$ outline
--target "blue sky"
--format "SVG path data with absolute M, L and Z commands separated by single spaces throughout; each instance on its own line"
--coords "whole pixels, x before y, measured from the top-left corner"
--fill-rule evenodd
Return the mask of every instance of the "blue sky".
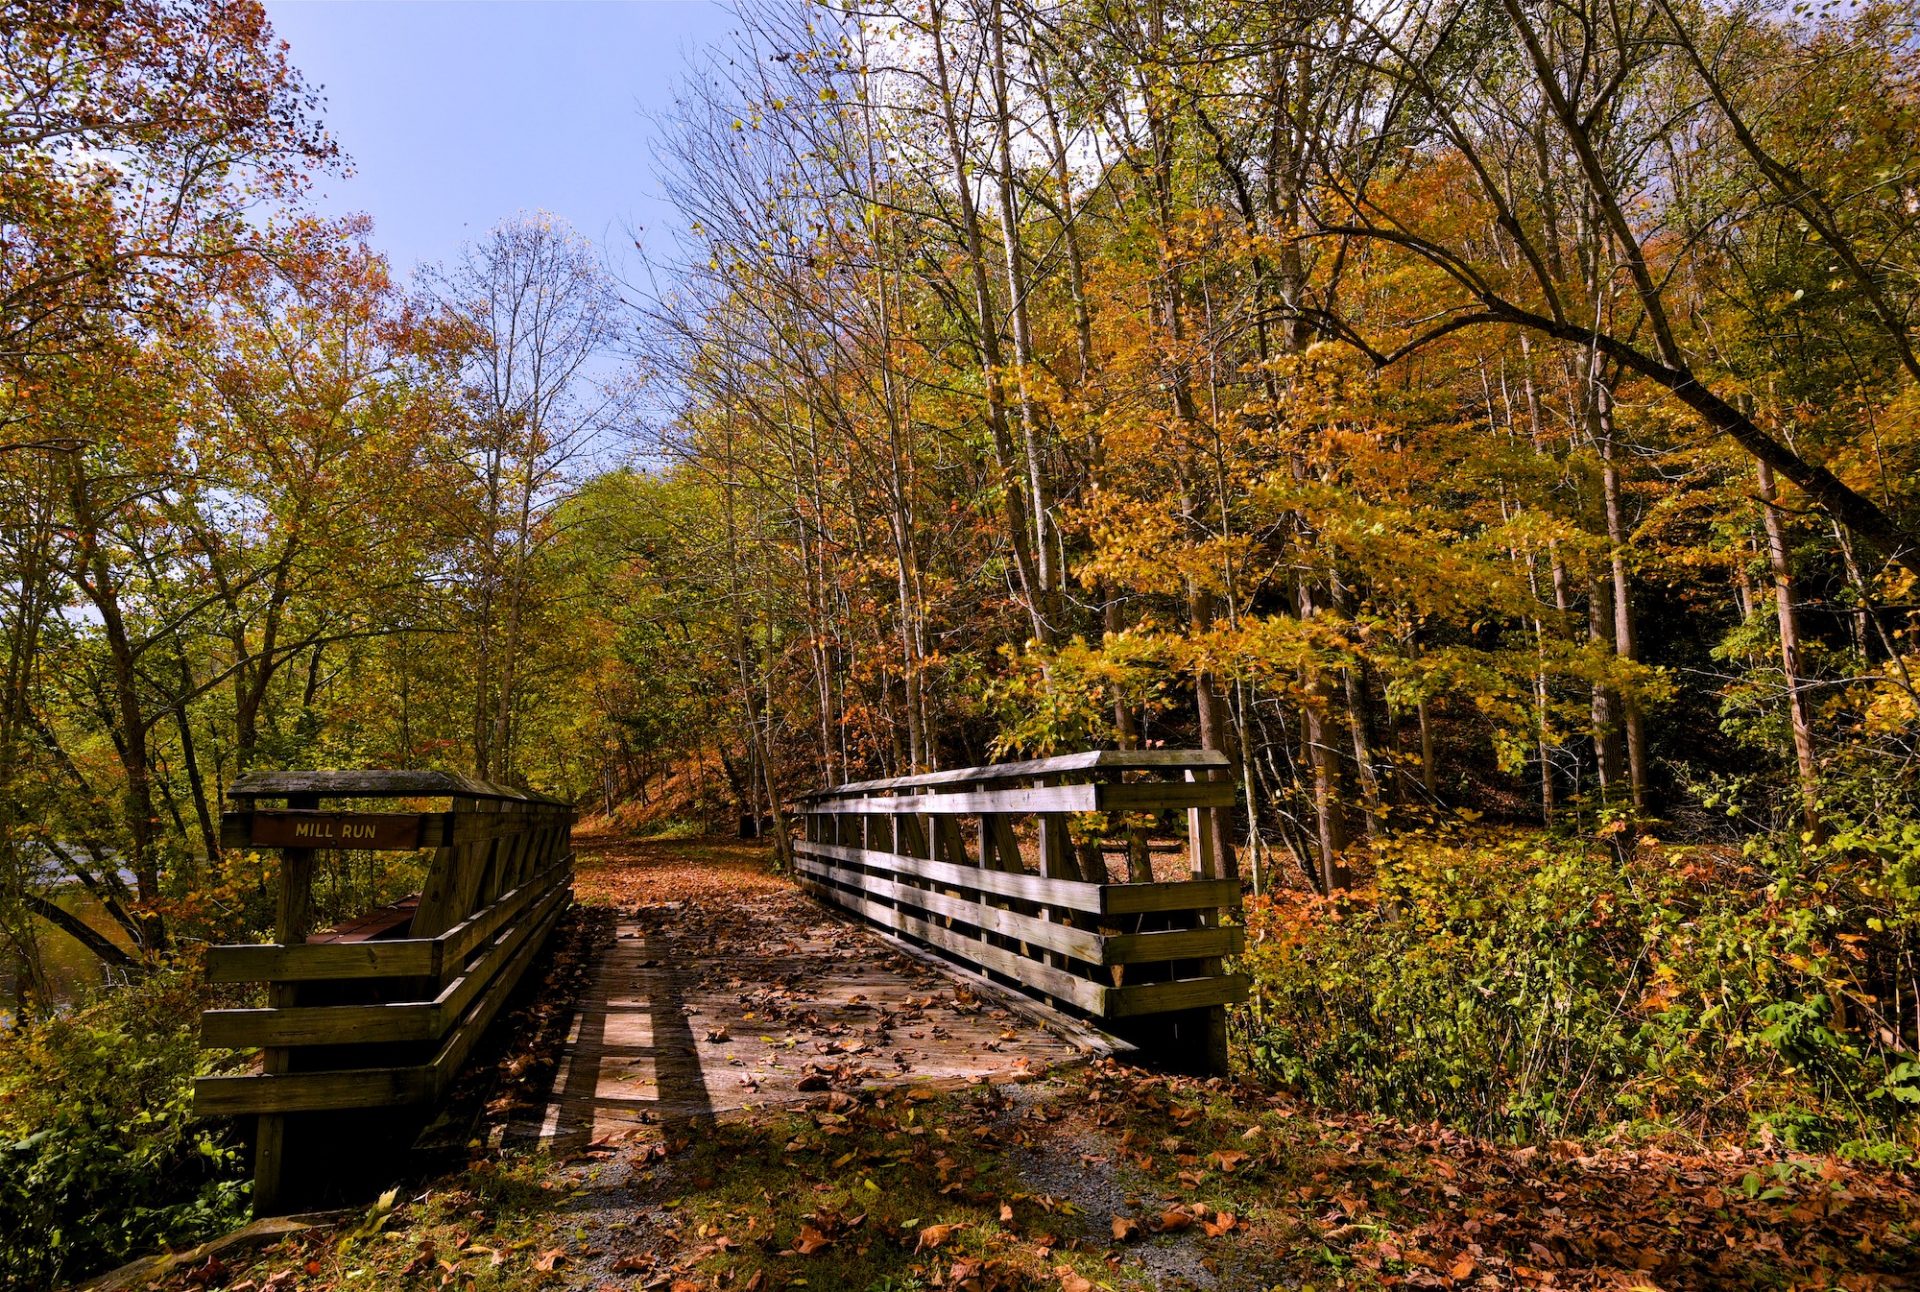
M 640 225 L 662 234 L 673 216 L 659 199 L 653 160 L 654 129 L 644 114 L 666 108 L 691 51 L 721 40 L 733 24 L 728 11 L 706 0 L 266 0 L 270 19 L 309 83 L 324 87 L 326 124 L 355 164 L 353 177 L 323 180 L 315 204 L 326 213 L 365 211 L 375 217 L 375 243 L 403 274 L 419 262 L 452 259 L 462 244 L 516 211 L 542 209 L 558 214 L 608 252 L 616 268 L 632 264 L 627 228 Z

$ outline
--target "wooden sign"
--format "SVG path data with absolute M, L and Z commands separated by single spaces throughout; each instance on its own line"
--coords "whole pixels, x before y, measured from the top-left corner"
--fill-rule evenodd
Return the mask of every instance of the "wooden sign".
M 409 850 L 420 847 L 422 818 L 419 814 L 335 812 L 292 810 L 258 810 L 252 814 L 249 845 L 256 847 L 336 849 Z

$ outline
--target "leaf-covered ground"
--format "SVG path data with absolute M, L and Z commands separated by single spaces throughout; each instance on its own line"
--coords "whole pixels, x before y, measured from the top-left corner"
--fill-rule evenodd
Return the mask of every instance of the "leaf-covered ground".
M 1105 1061 L 1062 1068 L 1033 1081 L 946 1088 L 913 1079 L 880 1089 L 836 1085 L 801 1105 L 639 1126 L 566 1157 L 494 1148 L 454 1175 L 404 1188 L 386 1205 L 242 1257 L 232 1255 L 175 1275 L 167 1286 L 219 1285 L 254 1292 L 352 1288 L 813 1289 L 1069 1289 L 1337 1287 L 1899 1288 L 1912 1284 L 1920 1203 L 1913 1176 L 1780 1152 L 1733 1148 L 1492 1145 L 1440 1128 L 1324 1114 L 1266 1088 L 1159 1075 Z M 653 846 L 582 867 L 582 897 L 628 908 L 735 901 L 744 888 L 780 885 L 747 849 L 701 843 Z M 501 1064 L 511 1079 L 493 1105 L 499 1118 L 536 1096 L 556 1035 L 550 1022 Z

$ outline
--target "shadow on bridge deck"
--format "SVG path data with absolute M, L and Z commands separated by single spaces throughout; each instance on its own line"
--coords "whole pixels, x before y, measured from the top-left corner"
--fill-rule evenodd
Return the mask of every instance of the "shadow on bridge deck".
M 669 875 L 657 854 L 635 848 L 622 899 L 638 903 L 621 912 L 617 937 L 595 966 L 546 1105 L 507 1128 L 507 1144 L 544 1142 L 563 1152 L 651 1127 L 666 1128 L 759 1107 L 805 1101 L 829 1090 L 912 1082 L 949 1084 L 1020 1079 L 1078 1057 L 1067 1042 L 821 907 L 790 884 L 760 873 L 748 885 L 690 859 L 694 883 L 683 869 Z M 676 900 L 644 902 L 653 877 Z M 620 866 L 617 844 L 597 865 Z

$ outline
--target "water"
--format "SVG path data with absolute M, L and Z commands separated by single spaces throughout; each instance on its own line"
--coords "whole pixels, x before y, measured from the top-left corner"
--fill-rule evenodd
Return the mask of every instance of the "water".
M 67 933 L 37 918 L 34 922 L 41 955 L 56 1009 L 68 1009 L 108 982 L 106 968 L 94 954 Z M 65 888 L 54 895 L 55 904 L 124 946 L 131 946 L 100 902 L 81 888 Z M 0 1028 L 11 1028 L 24 972 L 17 958 L 10 958 L 0 969 Z

